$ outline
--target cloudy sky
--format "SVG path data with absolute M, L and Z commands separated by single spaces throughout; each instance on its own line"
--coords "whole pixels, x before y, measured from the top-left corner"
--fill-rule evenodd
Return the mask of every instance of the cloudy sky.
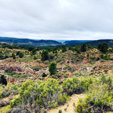
M 0 0 L 0 36 L 15 37 L 22 38 L 43 39 L 68 40 L 83 40 L 104 39 L 113 39 L 113 0 Z

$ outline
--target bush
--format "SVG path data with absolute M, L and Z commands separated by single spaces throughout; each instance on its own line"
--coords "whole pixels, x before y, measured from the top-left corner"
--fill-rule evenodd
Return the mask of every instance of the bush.
M 38 58 L 35 56 L 32 58 L 35 60 Z
M 94 83 L 89 86 L 89 93 L 86 99 L 79 100 L 79 104 L 78 102 L 76 109 L 78 113 L 92 113 L 90 112 L 94 111 L 94 113 L 98 112 L 102 112 L 108 110 L 106 109 L 111 109 L 112 111 L 112 104 L 113 96 L 112 81 L 109 76 L 107 79 L 104 75 L 101 75 L 100 79 L 95 81 Z
M 61 94 L 58 99 L 58 104 L 60 105 L 64 104 L 68 99 L 69 101 L 69 96 L 68 98 L 67 94 L 63 93 L 65 94 Z
M 37 98 L 37 102 L 39 106 L 44 106 L 45 108 L 50 107 L 48 108 L 55 107 L 56 107 L 58 103 L 58 99 L 62 92 L 62 89 L 57 81 L 58 80 L 53 79 L 49 79 L 44 83 L 42 83 L 39 87 L 39 92 L 41 92 L 41 93 L 38 99 Z
M 108 44 L 104 42 L 105 43 L 101 43 L 98 45 L 98 49 L 103 53 L 106 53 L 108 49 Z
M 13 60 L 14 59 L 16 59 L 16 57 L 14 53 L 12 53 Z
M 41 60 L 43 61 L 48 60 L 49 57 L 48 52 L 49 51 L 43 50 L 41 54 Z
M 89 78 L 85 79 L 87 78 L 82 78 L 80 82 L 79 88 L 80 86 L 80 92 L 83 92 L 88 90 L 89 86 L 93 83 L 93 79 L 91 78 Z
M 47 74 L 43 73 L 42 76 L 43 77 L 47 77 Z
M 62 51 L 63 52 L 67 51 L 67 49 L 65 45 L 62 45 L 62 49 L 61 47 Z
M 51 64 L 50 62 L 49 69 L 50 75 L 53 75 L 57 73 L 56 63 L 52 62 Z
M 86 44 L 82 44 L 81 47 L 81 51 L 84 52 L 88 49 L 87 48 Z
M 0 84 L 7 85 L 7 81 L 5 77 L 3 76 L 5 75 L 1 75 L 0 80 Z
M 19 55 L 20 53 L 20 51 L 17 51 L 16 55 Z
M 33 49 L 31 54 L 34 55 L 36 54 L 37 50 L 35 49 Z
M 58 113 L 62 113 L 62 110 L 59 110 Z
M 18 98 L 15 98 L 15 99 L 11 101 L 10 105 L 13 109 L 14 106 L 17 106 L 21 104 L 21 100 L 19 96 Z
M 63 90 L 61 86 L 60 86 L 58 81 L 54 79 L 46 79 L 48 80 L 44 82 L 40 81 L 37 83 L 36 83 L 32 81 L 28 81 L 24 82 L 19 90 L 19 97 L 13 100 L 10 105 L 11 105 L 11 107 L 17 106 L 18 105 L 22 105 L 26 106 L 29 105 L 29 110 L 30 108 L 32 112 L 35 108 L 39 107 L 40 108 L 52 108 L 52 107 L 54 108 L 58 106 L 58 104 L 62 104 L 67 101 L 68 97 L 67 95 L 62 92 Z M 30 107 L 31 106 L 33 107 Z
M 25 57 L 24 56 L 24 55 L 21 51 L 19 54 L 20 59 L 21 58 Z
M 80 82 L 78 78 L 77 77 L 73 77 L 73 79 L 68 78 L 68 79 L 64 81 L 62 85 L 64 92 L 65 92 L 69 95 L 71 95 L 75 93 L 79 93 L 79 86 Z

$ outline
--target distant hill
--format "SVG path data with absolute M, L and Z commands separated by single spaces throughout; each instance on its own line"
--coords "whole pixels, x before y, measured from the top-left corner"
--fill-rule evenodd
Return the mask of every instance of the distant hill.
M 92 46 L 96 45 L 96 46 L 100 43 L 106 42 L 109 46 L 113 46 L 113 39 L 103 39 L 101 40 L 91 40 L 93 41 L 89 40 L 72 40 L 66 41 L 62 44 L 68 45 L 72 45 L 73 46 L 85 43 L 86 44 L 91 44 Z
M 0 37 L 0 43 L 12 44 L 17 45 L 21 45 L 32 46 L 36 47 L 41 46 L 55 46 L 62 45 L 62 43 L 54 40 L 39 40 L 25 39 L 14 38 L 6 37 Z
M 82 44 L 90 41 L 88 40 L 68 40 L 70 41 L 66 41 L 62 44 L 69 45 L 73 45 L 74 46 L 75 45 Z
M 112 44 L 113 46 L 113 39 L 109 39 L 99 40 L 91 40 L 93 41 L 89 40 L 67 40 L 69 41 L 63 40 L 56 40 L 58 41 L 54 40 L 37 40 L 29 39 L 25 38 L 27 39 L 20 38 L 22 39 L 18 38 L 6 37 L 0 37 L 0 43 L 12 44 L 13 46 L 13 44 L 16 45 L 20 45 L 31 46 L 35 47 L 46 46 L 62 46 L 60 45 L 64 44 L 68 46 L 73 46 L 85 43 L 86 44 L 91 44 L 93 46 L 94 45 L 98 45 L 100 43 L 106 42 L 107 44 L 111 46 Z
M 113 46 L 113 39 L 103 39 L 105 40 L 101 39 L 103 40 L 96 40 L 88 42 L 85 43 L 87 44 L 91 44 L 92 46 L 97 45 L 101 43 L 106 42 L 109 46 Z

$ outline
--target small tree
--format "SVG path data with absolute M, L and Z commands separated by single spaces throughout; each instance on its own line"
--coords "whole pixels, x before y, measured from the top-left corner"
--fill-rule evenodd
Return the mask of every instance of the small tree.
M 84 52 L 88 49 L 87 48 L 86 44 L 82 44 L 81 47 L 81 51 Z
M 7 85 L 7 81 L 5 77 L 3 76 L 5 75 L 1 75 L 0 82 L 1 84 L 6 85 Z
M 68 51 L 67 50 L 65 45 L 62 45 L 62 52 Z
M 101 43 L 98 45 L 98 49 L 103 53 L 106 53 L 108 49 L 108 44 L 104 42 L 105 43 Z
M 14 53 L 12 53 L 13 60 L 14 59 L 16 59 L 16 57 Z
M 41 60 L 43 61 L 48 60 L 48 51 L 44 50 L 43 50 L 41 54 Z
M 35 55 L 37 50 L 35 49 L 32 50 L 32 55 Z
M 24 54 L 20 52 L 19 55 L 20 58 L 23 58 L 24 56 Z
M 57 70 L 56 65 L 56 63 L 52 62 L 51 64 L 50 62 L 49 69 L 50 75 L 52 75 L 56 74 Z

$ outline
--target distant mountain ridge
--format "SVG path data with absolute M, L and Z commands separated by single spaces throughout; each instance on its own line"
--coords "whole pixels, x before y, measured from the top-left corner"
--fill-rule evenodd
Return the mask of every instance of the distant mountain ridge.
M 113 46 L 113 39 L 99 39 L 101 40 L 97 40 L 86 42 L 86 44 L 91 44 L 92 46 L 97 45 L 101 43 L 106 42 L 109 46 Z
M 101 40 L 103 39 L 99 40 L 63 40 L 65 41 L 61 40 L 56 40 L 58 41 L 54 40 L 36 40 L 24 38 L 19 39 L 21 38 L 4 37 L 0 37 L 0 43 L 12 44 L 17 45 L 23 45 L 36 47 L 45 46 L 60 46 L 64 44 L 64 45 L 73 46 L 85 43 L 86 44 L 90 44 L 94 46 L 94 45 L 98 45 L 100 43 L 106 42 L 108 45 L 113 46 L 113 39 L 105 39 Z
M 62 45 L 62 43 L 54 40 L 40 40 L 26 39 L 13 38 L 7 37 L 0 37 L 0 43 L 12 44 L 17 45 L 21 45 L 32 46 L 36 47 L 41 46 L 53 46 Z
M 82 44 L 90 41 L 88 40 L 69 40 L 67 41 L 66 41 L 62 44 L 69 45 L 75 45 Z

